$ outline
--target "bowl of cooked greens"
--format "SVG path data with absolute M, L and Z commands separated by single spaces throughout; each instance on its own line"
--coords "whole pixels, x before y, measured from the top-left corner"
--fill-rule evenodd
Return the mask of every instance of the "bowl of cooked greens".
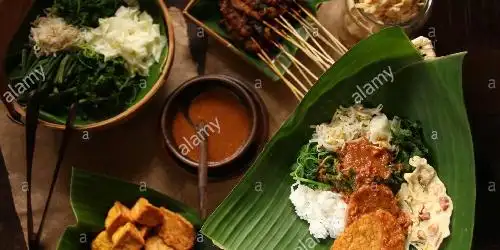
M 36 92 L 40 98 L 40 123 L 50 128 L 63 129 L 69 109 L 75 103 L 77 116 L 74 124 L 77 129 L 105 128 L 123 122 L 153 97 L 163 84 L 173 62 L 174 42 L 173 28 L 165 2 L 160 0 L 90 0 L 86 1 L 62 0 L 35 1 L 20 28 L 11 42 L 5 64 L 9 82 L 2 94 L 4 103 L 24 117 L 27 103 Z

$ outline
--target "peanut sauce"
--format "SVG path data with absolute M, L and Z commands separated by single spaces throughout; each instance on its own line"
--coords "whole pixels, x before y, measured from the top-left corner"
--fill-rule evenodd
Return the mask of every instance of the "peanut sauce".
M 197 124 L 203 121 L 205 124 L 204 131 L 196 131 L 188 122 L 180 110 L 174 118 L 172 131 L 175 142 L 178 147 L 180 153 L 195 161 L 199 161 L 200 153 L 200 143 L 203 138 L 207 138 L 208 144 L 208 162 L 220 162 L 232 156 L 239 150 L 249 137 L 252 124 L 248 110 L 240 101 L 236 95 L 228 90 L 221 88 L 217 88 L 200 94 L 191 103 L 188 110 L 189 115 L 193 123 Z
M 352 169 L 356 172 L 356 186 L 359 187 L 365 184 L 371 184 L 376 178 L 385 179 L 390 178 L 391 172 L 388 166 L 391 160 L 390 152 L 384 148 L 378 147 L 369 142 L 366 138 L 362 138 L 362 139 L 352 142 L 347 143 L 344 148 L 340 151 L 341 163 L 338 169 L 344 174 L 348 174 L 349 170 Z

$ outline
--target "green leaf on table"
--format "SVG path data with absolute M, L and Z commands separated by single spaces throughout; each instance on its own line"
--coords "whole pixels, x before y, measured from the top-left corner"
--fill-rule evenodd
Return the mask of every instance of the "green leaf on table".
M 383 104 L 383 112 L 390 116 L 397 116 L 422 122 L 424 142 L 430 150 L 431 159 L 430 164 L 436 168 L 441 179 L 446 185 L 448 193 L 454 201 L 454 211 L 451 221 L 451 236 L 445 240 L 442 249 L 449 250 L 470 249 L 474 222 L 475 196 L 475 172 L 472 142 L 462 91 L 462 62 L 464 53 L 449 56 L 427 61 L 423 60 L 401 28 L 388 28 L 360 42 L 329 69 L 308 93 L 293 113 L 272 138 L 255 162 L 231 193 L 203 225 L 202 232 L 215 243 L 227 250 L 252 249 L 330 249 L 333 240 L 315 241 L 308 231 L 308 225 L 295 214 L 293 206 L 289 200 L 290 187 L 294 182 L 289 173 L 298 153 L 302 146 L 308 142 L 313 132 L 310 126 L 331 120 L 334 112 L 340 105 L 347 106 L 353 105 L 355 93 L 359 91 L 357 87 L 368 83 L 381 72 L 390 68 L 393 73 L 394 81 L 388 82 L 379 88 L 371 95 L 366 96 L 362 103 L 368 106 Z M 257 184 L 262 185 L 262 191 L 255 189 Z
M 195 210 L 179 202 L 148 187 L 145 188 L 135 184 L 129 183 L 113 178 L 91 173 L 73 167 L 72 174 L 70 192 L 71 205 L 77 221 L 76 225 L 68 227 L 60 239 L 57 250 L 88 250 L 92 241 L 97 234 L 104 229 L 104 221 L 110 208 L 112 207 L 115 201 L 119 201 L 130 208 L 141 197 L 148 199 L 154 206 L 163 206 L 168 209 L 180 214 L 193 224 L 194 228 L 200 229 L 202 222 Z M 198 242 L 195 249 L 207 249 L 211 244 L 209 240 L 205 238 L 203 242 Z

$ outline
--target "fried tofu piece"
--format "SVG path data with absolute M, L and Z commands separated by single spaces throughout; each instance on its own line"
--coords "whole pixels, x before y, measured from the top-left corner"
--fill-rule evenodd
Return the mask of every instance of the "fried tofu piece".
M 154 227 L 160 225 L 163 221 L 163 215 L 159 208 L 156 207 L 149 203 L 147 199 L 141 197 L 135 204 L 131 210 L 131 216 L 133 221 L 146 226 L 150 227 Z
M 392 214 L 384 210 L 380 209 L 373 212 L 363 215 L 349 226 L 345 230 L 334 242 L 334 243 L 330 250 L 404 250 L 405 244 L 405 237 L 404 233 L 396 219 Z
M 101 231 L 103 232 L 99 233 L 92 243 L 91 248 L 93 250 L 111 250 L 113 246 L 113 244 L 107 232 L 108 231 Z
M 150 231 L 150 228 L 149 228 L 145 226 L 142 227 L 141 228 L 140 226 L 139 231 L 143 239 L 146 239 Z
M 145 242 L 141 234 L 137 228 L 130 222 L 119 228 L 112 236 L 113 249 L 120 250 L 139 250 L 144 246 Z
M 161 207 L 160 209 L 164 216 L 164 221 L 162 225 L 158 234 L 163 240 L 167 245 L 176 250 L 187 250 L 191 249 L 194 245 L 195 239 L 195 231 L 193 225 L 182 216 L 169 210 L 165 208 Z
M 125 206 L 119 202 L 115 202 L 113 206 L 108 212 L 108 214 L 105 220 L 105 227 L 108 234 L 109 235 L 113 235 L 119 227 L 123 226 L 127 223 L 132 221 L 131 217 L 130 216 L 130 210 Z
M 176 249 L 172 248 L 165 244 L 165 243 L 161 238 L 157 236 L 153 236 L 146 240 L 145 250 L 174 250 Z

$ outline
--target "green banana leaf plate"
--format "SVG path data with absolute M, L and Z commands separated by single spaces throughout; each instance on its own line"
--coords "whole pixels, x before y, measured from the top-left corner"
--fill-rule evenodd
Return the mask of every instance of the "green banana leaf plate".
M 277 81 L 281 78 L 273 72 L 258 56 L 247 52 L 233 43 L 229 34 L 221 24 L 222 17 L 219 8 L 219 0 L 191 0 L 184 10 L 184 15 L 193 22 L 204 29 L 207 33 L 213 37 L 247 62 L 254 66 L 274 81 Z M 314 15 L 321 4 L 329 0 L 304 0 L 304 6 L 311 10 Z M 285 66 L 289 68 L 292 62 L 287 58 L 285 54 L 281 52 L 275 55 L 275 60 L 279 61 Z M 281 43 L 290 54 L 295 55 L 297 51 L 297 47 L 286 41 Z M 296 30 L 301 37 L 307 40 L 308 39 L 308 35 L 304 28 L 298 25 L 295 25 Z M 285 74 L 286 70 L 282 68 L 278 68 L 281 74 Z
M 175 200 L 147 187 L 125 182 L 117 179 L 91 173 L 73 167 L 72 173 L 70 193 L 71 205 L 74 213 L 77 220 L 77 224 L 67 228 L 59 241 L 57 250 L 89 250 L 92 242 L 95 237 L 100 231 L 104 230 L 104 221 L 110 208 L 112 207 L 115 201 L 119 201 L 131 208 L 138 198 L 143 197 L 147 199 L 155 206 L 163 206 L 171 210 L 180 214 L 193 224 L 195 228 L 200 229 L 202 222 L 195 210 Z M 210 241 L 198 233 L 196 240 L 196 244 L 195 249 L 209 249 L 213 246 Z
M 470 250 L 473 232 L 475 203 L 475 170 L 472 140 L 462 92 L 462 63 L 465 52 L 427 61 L 423 60 L 401 28 L 391 28 L 383 30 L 358 44 L 339 60 L 320 79 L 308 93 L 293 113 L 269 142 L 253 165 L 227 198 L 206 221 L 202 228 L 202 233 L 210 238 L 219 247 L 229 250 L 252 249 L 266 250 L 277 249 L 330 249 L 333 240 L 316 241 L 309 233 L 307 223 L 296 216 L 293 206 L 289 200 L 290 187 L 294 182 L 289 174 L 301 146 L 308 142 L 313 132 L 312 125 L 330 121 L 334 112 L 340 105 L 349 106 L 362 99 L 362 103 L 368 106 L 383 104 L 385 113 L 391 116 L 395 115 L 422 122 L 425 142 L 430 149 L 431 157 L 429 161 L 437 170 L 454 202 L 454 211 L 451 221 L 451 236 L 445 240 L 441 248 L 447 250 Z M 393 73 L 393 82 L 388 82 L 376 89 L 368 90 L 372 80 L 389 67 Z

